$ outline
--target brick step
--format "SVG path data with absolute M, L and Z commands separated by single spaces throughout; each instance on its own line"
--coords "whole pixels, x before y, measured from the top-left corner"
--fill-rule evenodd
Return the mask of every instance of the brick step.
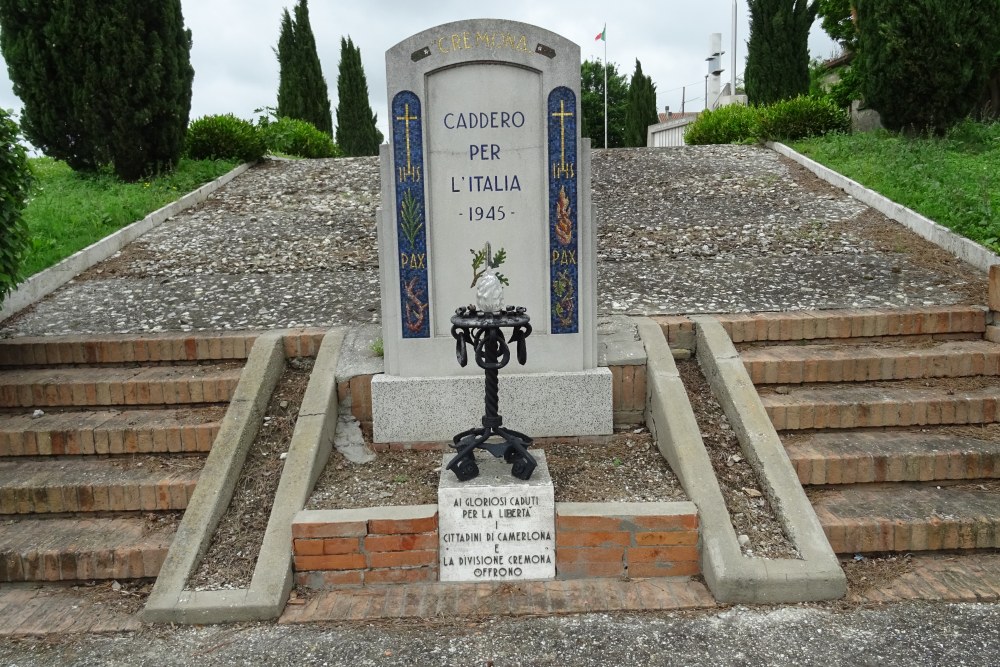
M 818 517 L 834 551 L 838 553 L 869 553 L 878 552 L 1000 548 L 1000 484 L 991 480 L 981 484 L 965 483 L 960 485 L 904 484 L 828 487 L 809 493 Z
M 0 367 L 46 366 L 57 365 L 141 363 L 232 359 L 239 360 L 246 359 L 257 335 L 245 332 L 204 332 L 196 334 L 147 334 L 142 336 L 82 335 L 29 337 L 0 340 Z
M 232 361 L 221 364 L 124 368 L 58 368 L 0 371 L 0 408 L 72 406 L 171 405 L 228 402 L 239 379 L 241 367 Z
M 152 522 L 147 518 L 123 518 L 63 519 L 22 518 L 0 522 L 0 582 L 41 581 L 60 581 L 156 577 L 165 558 L 176 528 L 175 521 Z
M 982 424 L 996 422 L 1000 416 L 997 406 L 1000 401 L 1000 379 L 973 378 L 986 386 L 976 387 L 970 382 L 968 388 L 927 387 L 905 382 L 876 385 L 811 385 L 804 387 L 793 386 L 784 393 L 762 392 L 760 398 L 776 430 L 821 429 L 838 429 L 949 424 Z
M 0 367 L 112 364 L 160 364 L 217 360 L 246 360 L 259 333 L 245 331 L 227 332 L 166 333 L 133 335 L 79 335 L 20 337 L 0 340 Z M 314 357 L 327 330 L 323 328 L 297 328 L 284 331 L 285 352 L 289 358 L 303 356 Z
M 787 453 L 803 485 L 818 485 L 996 478 L 1000 478 L 1000 441 L 973 437 L 959 433 L 949 433 L 947 427 L 934 432 L 912 431 L 822 432 L 806 434 L 790 434 L 783 438 Z
M 30 456 L 112 454 L 190 453 L 210 451 L 225 410 L 220 405 L 194 408 L 120 411 L 116 410 L 49 412 L 37 419 L 28 414 L 0 414 L 0 456 Z
M 983 334 L 986 330 L 986 309 L 981 306 L 936 306 L 920 308 L 881 310 L 825 310 L 717 315 L 717 318 L 735 343 L 753 342 L 872 338 L 888 336 L 929 336 L 971 333 Z
M 113 459 L 82 458 L 38 460 L 12 459 L 0 460 L 0 515 L 106 511 L 110 512 L 184 510 L 193 492 L 204 460 L 199 457 L 176 457 L 138 456 Z
M 754 384 L 793 384 L 827 382 L 847 382 L 986 375 L 1000 375 L 1000 345 L 985 340 L 932 342 L 920 345 L 895 344 L 891 345 L 788 345 L 749 348 L 741 351 L 741 358 Z

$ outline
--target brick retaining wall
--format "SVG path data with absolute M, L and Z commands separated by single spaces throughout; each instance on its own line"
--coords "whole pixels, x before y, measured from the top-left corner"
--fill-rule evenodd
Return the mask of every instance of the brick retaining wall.
M 438 526 L 436 504 L 344 510 L 304 510 L 297 515 L 292 526 L 294 565 L 297 585 L 318 589 L 377 584 L 432 582 L 438 579 Z M 691 576 L 700 574 L 698 519 L 694 505 L 688 502 L 670 503 L 556 503 L 556 559 L 557 579 Z

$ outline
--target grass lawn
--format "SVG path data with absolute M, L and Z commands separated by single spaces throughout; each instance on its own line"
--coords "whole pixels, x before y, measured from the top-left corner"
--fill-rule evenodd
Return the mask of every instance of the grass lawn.
M 1000 123 L 986 124 L 963 122 L 942 138 L 910 138 L 897 136 L 884 131 L 846 135 L 834 135 L 789 143 L 792 148 L 826 166 L 996 252 L 1000 252 Z
M 138 183 L 124 183 L 109 175 L 79 175 L 62 162 L 43 157 L 30 160 L 36 176 L 35 188 L 24 213 L 31 241 L 21 273 L 26 277 L 46 268 L 154 211 L 233 169 L 239 163 L 226 161 L 198 161 L 183 159 L 174 173 Z

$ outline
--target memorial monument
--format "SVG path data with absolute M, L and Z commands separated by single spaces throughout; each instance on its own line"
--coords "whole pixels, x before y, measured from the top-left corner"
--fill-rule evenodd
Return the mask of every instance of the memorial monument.
M 476 303 L 477 273 L 483 272 L 482 248 L 493 248 L 485 268 L 502 274 L 504 302 L 525 308 L 532 321 L 531 348 L 526 365 L 512 364 L 500 378 L 500 401 L 505 420 L 535 437 L 605 434 L 612 432 L 611 375 L 607 368 L 596 368 L 595 231 L 591 212 L 589 140 L 580 137 L 580 54 L 578 45 L 537 26 L 497 19 L 472 19 L 434 27 L 404 40 L 386 52 L 391 144 L 381 152 L 382 198 L 378 227 L 385 373 L 372 381 L 374 439 L 378 442 L 444 441 L 481 417 L 483 380 L 476 367 L 462 368 L 456 361 L 450 319 L 459 307 Z

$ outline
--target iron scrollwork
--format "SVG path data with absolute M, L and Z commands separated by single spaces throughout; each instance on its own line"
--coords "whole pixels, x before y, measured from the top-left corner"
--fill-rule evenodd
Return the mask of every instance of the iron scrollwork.
M 475 478 L 479 473 L 474 456 L 475 448 L 485 449 L 497 458 L 501 457 L 512 466 L 512 476 L 528 481 L 538 463 L 526 449 L 534 442 L 529 436 L 505 427 L 498 411 L 498 371 L 509 363 L 513 344 L 518 363 L 523 366 L 527 360 L 526 341 L 532 330 L 526 308 L 510 306 L 496 313 L 483 312 L 471 305 L 459 308 L 451 319 L 452 325 L 451 333 L 456 340 L 456 357 L 462 368 L 468 365 L 467 346 L 471 346 L 476 364 L 485 371 L 485 413 L 482 419 L 482 426 L 467 430 L 454 436 L 452 446 L 458 451 L 447 466 L 461 482 Z M 508 339 L 502 330 L 507 328 L 512 330 Z

